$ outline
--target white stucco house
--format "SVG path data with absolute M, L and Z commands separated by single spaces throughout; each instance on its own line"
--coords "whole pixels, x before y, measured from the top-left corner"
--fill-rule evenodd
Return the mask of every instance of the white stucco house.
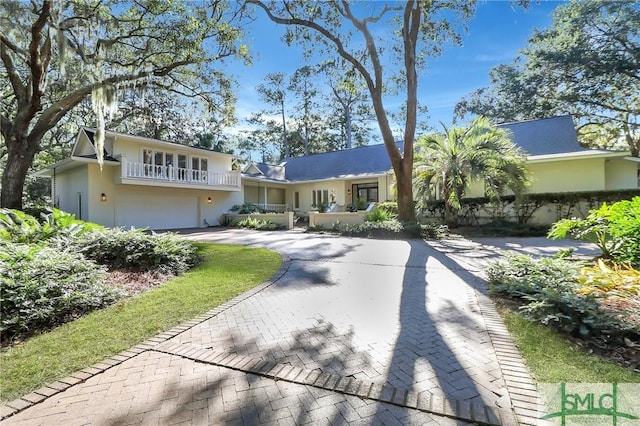
M 320 203 L 332 204 L 334 211 L 343 211 L 360 198 L 368 202 L 380 202 L 395 199 L 392 191 L 394 178 L 389 158 L 383 144 L 286 159 L 277 165 L 250 163 L 240 172 L 232 170 L 232 155 L 182 145 L 107 131 L 105 140 L 104 165 L 100 170 L 96 156 L 93 129 L 83 129 L 78 135 L 71 157 L 39 171 L 36 175 L 51 177 L 52 195 L 55 205 L 81 219 L 96 222 L 106 226 L 137 227 L 155 229 L 175 229 L 217 225 L 222 223 L 224 214 L 234 205 L 250 202 L 272 211 L 293 211 L 296 215 L 306 216 Z M 513 141 L 527 153 L 527 165 L 531 173 L 532 183 L 529 193 L 550 193 L 639 189 L 640 159 L 630 156 L 630 152 L 586 149 L 579 145 L 574 126 L 570 115 L 551 118 L 499 125 L 512 131 Z M 484 196 L 484 182 L 474 182 L 466 193 L 468 197 Z
M 189 228 L 219 224 L 225 212 L 232 206 L 243 202 L 240 172 L 232 170 L 232 155 L 183 145 L 109 131 L 105 132 L 104 161 L 102 169 L 98 163 L 94 140 L 95 130 L 84 129 L 79 132 L 70 157 L 39 171 L 36 175 L 50 178 L 52 199 L 55 205 L 62 210 L 75 214 L 77 218 L 111 227 L 163 229 Z

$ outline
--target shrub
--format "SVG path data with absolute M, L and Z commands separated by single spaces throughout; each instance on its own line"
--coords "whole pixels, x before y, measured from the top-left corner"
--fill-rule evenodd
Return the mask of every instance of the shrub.
M 101 226 L 96 224 L 75 219 L 74 215 L 59 210 L 54 208 L 45 213 L 42 213 L 40 220 L 24 212 L 17 210 L 4 209 L 0 210 L 0 239 L 20 243 L 36 243 L 48 240 L 55 237 L 60 236 L 72 238 L 83 233 L 98 229 L 105 229 Z
M 388 201 L 384 202 L 383 202 L 376 205 L 376 209 L 381 210 L 387 213 L 389 219 L 394 219 L 398 217 L 398 209 L 397 202 Z
M 365 217 L 365 221 L 368 222 L 382 222 L 389 221 L 390 217 L 386 210 L 379 209 L 377 208 L 372 211 L 367 213 Z
M 578 282 L 583 286 L 579 290 L 580 293 L 588 294 L 598 292 L 618 295 L 622 297 L 633 296 L 640 296 L 640 272 L 629 265 L 622 265 L 614 263 L 609 266 L 600 258 L 595 265 L 582 268 L 578 277 Z
M 543 258 L 537 259 L 524 255 L 509 255 L 505 261 L 491 264 L 487 270 L 491 292 L 518 299 L 522 303 L 521 310 L 529 318 L 558 329 L 570 335 L 602 339 L 621 344 L 626 336 L 634 341 L 640 339 L 640 331 L 610 313 L 604 311 L 593 294 L 581 291 L 582 287 L 579 281 L 580 269 L 585 264 L 554 258 Z
M 252 203 L 247 202 L 241 205 L 235 205 L 231 207 L 230 211 L 231 211 L 238 214 L 243 214 L 264 213 L 264 209 Z
M 153 233 L 149 234 L 139 230 L 126 230 L 116 228 L 105 231 L 96 231 L 84 234 L 71 243 L 88 258 L 100 264 L 105 265 L 112 269 L 129 269 L 139 271 L 159 270 L 166 273 L 179 274 L 189 269 L 199 261 L 197 249 L 194 243 L 177 237 L 171 233 L 157 234 Z M 60 245 L 68 243 L 68 241 L 58 241 Z
M 270 220 L 265 220 L 248 217 L 245 219 L 234 223 L 231 225 L 236 227 L 253 229 L 258 230 L 275 230 L 284 228 L 285 226 L 274 223 Z
M 0 305 L 1 319 L 0 331 L 5 341 L 18 334 L 29 334 L 37 330 L 50 328 L 63 323 L 95 309 L 111 304 L 123 295 L 118 291 L 107 287 L 104 283 L 106 273 L 104 268 L 86 259 L 79 253 L 52 248 L 9 243 L 4 243 L 1 248 L 0 255 L 1 284 Z
M 565 238 L 568 234 L 578 239 L 595 243 L 601 250 L 604 256 L 618 262 L 629 262 L 640 265 L 640 196 L 629 200 L 620 201 L 609 205 L 605 203 L 598 209 L 591 210 L 588 216 L 584 219 L 577 218 L 560 220 L 554 224 L 548 234 L 549 238 Z
M 333 231 L 345 236 L 359 236 L 371 238 L 373 237 L 382 238 L 443 238 L 447 233 L 448 228 L 444 225 L 440 225 L 413 223 L 403 223 L 396 219 L 390 220 L 373 222 L 369 221 L 362 224 L 352 225 L 341 223 L 334 224 Z

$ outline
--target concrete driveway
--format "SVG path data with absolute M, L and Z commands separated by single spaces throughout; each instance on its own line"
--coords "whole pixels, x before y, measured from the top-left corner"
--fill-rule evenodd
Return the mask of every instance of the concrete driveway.
M 439 425 L 482 424 L 537 424 L 536 387 L 487 294 L 481 268 L 504 248 L 516 247 L 539 254 L 554 254 L 547 240 L 455 240 L 439 242 L 375 240 L 303 233 L 299 231 L 257 232 L 234 229 L 215 229 L 184 233 L 186 239 L 267 247 L 283 254 L 283 266 L 273 280 L 190 322 L 158 336 L 126 352 L 57 383 L 43 388 L 12 404 L 28 407 L 4 420 L 3 424 L 416 424 Z M 588 254 L 592 246 L 579 249 Z

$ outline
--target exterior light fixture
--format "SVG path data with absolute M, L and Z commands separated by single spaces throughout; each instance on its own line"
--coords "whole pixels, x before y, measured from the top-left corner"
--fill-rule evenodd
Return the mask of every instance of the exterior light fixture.
M 105 193 L 103 193 L 105 192 L 101 193 L 100 197 L 100 201 L 102 202 L 106 202 L 107 201 L 107 197 Z
M 207 203 L 210 204 L 212 204 L 212 198 L 210 197 L 207 198 Z
M 350 188 L 347 189 L 347 194 L 350 195 L 351 195 L 351 191 L 352 192 Z

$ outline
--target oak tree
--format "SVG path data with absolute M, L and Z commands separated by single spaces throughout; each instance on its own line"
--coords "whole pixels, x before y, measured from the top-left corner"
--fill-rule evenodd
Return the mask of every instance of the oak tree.
M 42 147 L 43 138 L 57 126 L 71 110 L 90 98 L 97 121 L 97 145 L 101 144 L 105 117 L 114 112 L 120 92 L 135 87 L 156 87 L 191 97 L 200 96 L 212 108 L 220 107 L 224 111 L 230 111 L 229 81 L 213 65 L 227 56 L 246 53 L 246 49 L 238 44 L 240 30 L 233 24 L 239 13 L 223 0 L 211 0 L 204 2 L 175 1 L 169 2 L 156 1 L 134 2 L 123 0 L 76 0 L 64 1 L 42 0 L 5 0 L 0 8 L 0 75 L 2 95 L 2 110 L 0 116 L 0 133 L 6 148 L 6 162 L 2 178 L 1 207 L 21 208 L 24 182 L 35 155 Z M 99 162 L 103 150 L 98 146 L 97 152 Z
M 640 6 L 636 1 L 624 0 L 614 2 L 605 0 L 572 1 L 559 6 L 555 11 L 550 29 L 536 30 L 519 56 L 510 64 L 499 65 L 490 71 L 491 86 L 477 90 L 456 105 L 456 116 L 461 117 L 466 114 L 483 115 L 502 122 L 546 117 L 561 114 L 573 114 L 582 141 L 592 146 L 607 147 L 614 145 L 628 149 L 635 156 L 640 156 Z

